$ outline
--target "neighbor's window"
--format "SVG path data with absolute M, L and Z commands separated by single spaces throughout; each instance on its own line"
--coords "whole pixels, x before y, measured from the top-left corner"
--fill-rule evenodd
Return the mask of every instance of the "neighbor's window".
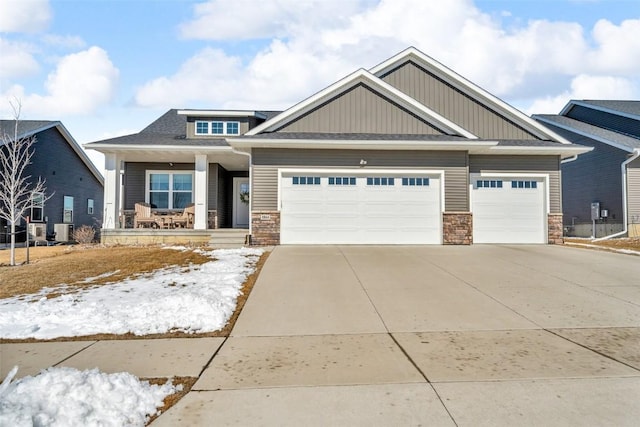
M 44 196 L 44 194 L 40 192 L 35 192 L 32 196 L 32 200 L 30 218 L 30 222 L 39 222 L 43 221 Z
M 73 223 L 73 212 L 74 198 L 71 196 L 64 196 L 63 211 L 63 222 L 66 223 Z
M 87 214 L 92 215 L 94 212 L 94 199 L 87 199 Z
M 153 208 L 164 209 L 182 209 L 192 202 L 193 198 L 193 173 L 157 172 L 149 172 L 147 180 L 148 182 L 148 201 Z

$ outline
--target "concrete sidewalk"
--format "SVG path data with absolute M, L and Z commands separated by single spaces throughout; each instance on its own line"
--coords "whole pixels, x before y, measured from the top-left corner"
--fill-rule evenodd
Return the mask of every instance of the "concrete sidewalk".
M 32 375 L 49 366 L 97 367 L 106 372 L 130 372 L 138 377 L 191 376 L 199 378 L 190 393 L 152 424 L 157 425 L 421 425 L 465 426 L 490 425 L 637 425 L 640 409 L 640 260 L 632 256 L 553 246 L 476 246 L 468 247 L 356 247 L 350 246 L 276 247 L 269 258 L 229 338 L 205 338 L 117 341 L 88 341 L 0 345 L 0 374 L 4 375 L 15 364 L 22 366 L 18 376 Z

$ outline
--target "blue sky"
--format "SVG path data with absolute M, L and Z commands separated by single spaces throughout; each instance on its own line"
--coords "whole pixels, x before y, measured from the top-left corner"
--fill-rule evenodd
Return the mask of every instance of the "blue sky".
M 640 99 L 640 0 L 239 0 L 0 0 L 0 117 L 10 117 L 8 100 L 16 96 L 23 104 L 22 119 L 61 120 L 80 144 L 138 131 L 170 108 L 216 108 L 285 109 L 360 67 L 369 68 L 411 45 L 423 51 L 526 113 L 557 113 L 570 98 Z M 100 155 L 90 155 L 102 167 Z

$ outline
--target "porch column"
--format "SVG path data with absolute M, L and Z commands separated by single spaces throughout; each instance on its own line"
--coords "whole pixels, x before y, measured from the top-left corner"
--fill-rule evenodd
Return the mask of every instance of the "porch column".
M 121 167 L 119 157 L 113 153 L 105 153 L 105 160 L 104 195 L 104 214 L 102 228 L 109 229 L 121 228 L 120 219 L 120 172 Z
M 195 206 L 194 228 L 195 230 L 206 230 L 208 227 L 208 190 L 207 186 L 208 180 L 208 162 L 207 155 L 195 155 L 195 162 L 194 194 Z

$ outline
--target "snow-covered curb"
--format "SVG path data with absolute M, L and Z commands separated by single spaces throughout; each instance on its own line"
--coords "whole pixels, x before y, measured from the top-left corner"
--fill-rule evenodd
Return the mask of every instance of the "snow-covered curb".
M 16 297 L 0 300 L 0 338 L 21 339 L 27 338 L 50 339 L 59 337 L 82 336 L 102 333 L 143 335 L 176 331 L 191 333 L 216 331 L 224 327 L 235 309 L 242 285 L 246 279 L 255 269 L 255 265 L 263 251 L 259 249 L 244 248 L 212 251 L 197 250 L 215 260 L 199 265 L 166 268 L 144 276 L 47 298 L 53 292 L 60 293 L 61 287 L 44 289 L 37 294 Z M 171 249 L 186 250 L 179 246 Z
M 81 371 L 71 368 L 50 368 L 33 377 L 28 376 L 12 382 L 17 370 L 17 366 L 9 374 L 0 386 L 0 426 L 25 427 L 40 426 L 144 426 L 150 415 L 156 414 L 165 397 L 180 390 L 181 386 L 176 387 L 170 381 L 162 385 L 151 385 L 128 373 L 105 374 L 96 369 Z

